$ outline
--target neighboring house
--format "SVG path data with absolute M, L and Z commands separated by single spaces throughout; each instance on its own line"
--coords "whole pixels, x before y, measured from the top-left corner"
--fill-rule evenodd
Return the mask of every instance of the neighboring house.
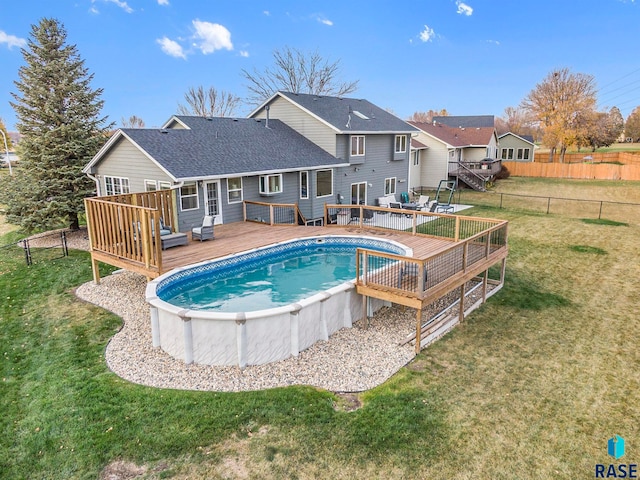
M 83 171 L 96 181 L 98 196 L 172 188 L 176 190 L 175 200 L 179 231 L 187 231 L 194 225 L 200 223 L 205 214 L 214 215 L 216 224 L 235 222 L 243 220 L 243 199 L 271 203 L 297 203 L 306 219 L 322 217 L 325 203 L 335 203 L 337 169 L 348 163 L 333 156 L 279 120 L 216 118 L 174 116 L 160 129 L 119 129 L 105 144 Z
M 528 135 L 518 135 L 512 132 L 508 132 L 499 136 L 500 154 L 499 158 L 504 161 L 512 161 L 533 162 L 535 145 L 532 136 Z
M 488 165 L 498 158 L 498 139 L 496 131 L 493 125 L 478 127 L 451 126 L 435 121 L 430 123 L 420 122 L 408 122 L 419 129 L 419 133 L 412 143 L 412 165 L 410 171 L 411 186 L 414 190 L 419 187 L 436 188 L 441 180 L 445 180 L 458 175 L 462 164 L 464 169 L 474 171 L 480 175 L 485 176 Z M 478 118 L 478 122 L 487 121 L 487 117 L 493 119 L 492 115 L 478 117 L 436 117 L 440 118 L 454 118 L 471 119 Z M 461 180 L 468 182 L 460 176 Z
M 347 165 L 336 168 L 334 179 L 335 202 L 373 205 L 378 197 L 393 194 L 399 199 L 401 193 L 409 191 L 409 165 L 411 136 L 417 134 L 417 129 L 383 109 L 366 100 L 361 99 L 276 92 L 273 96 L 251 113 L 249 117 L 262 119 L 277 118 Z
M 435 116 L 431 119 L 437 123 L 456 128 L 470 128 L 495 127 L 495 119 L 493 115 L 476 115 L 474 116 Z

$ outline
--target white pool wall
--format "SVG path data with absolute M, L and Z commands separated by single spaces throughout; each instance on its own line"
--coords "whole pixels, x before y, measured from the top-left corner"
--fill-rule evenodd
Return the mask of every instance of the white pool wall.
M 215 311 L 193 310 L 175 306 L 157 297 L 156 290 L 162 281 L 179 272 L 221 260 L 218 259 L 173 270 L 148 283 L 146 291 L 146 300 L 150 304 L 153 347 L 160 348 L 172 356 L 188 363 L 224 366 L 238 366 L 257 365 L 279 361 L 294 356 L 321 340 L 327 341 L 332 334 L 343 328 L 351 328 L 353 323 L 363 317 L 361 296 L 356 293 L 354 281 L 349 281 L 286 306 L 251 312 L 225 313 Z M 370 237 L 359 237 L 364 245 L 369 241 L 382 242 L 403 250 L 405 255 L 412 256 L 412 249 L 393 241 Z M 372 315 L 386 303 L 370 297 L 368 315 Z M 276 244 L 283 245 L 301 240 L 335 238 L 354 238 L 343 236 L 323 236 L 302 238 Z M 261 250 L 268 252 L 274 245 L 223 257 L 226 259 Z

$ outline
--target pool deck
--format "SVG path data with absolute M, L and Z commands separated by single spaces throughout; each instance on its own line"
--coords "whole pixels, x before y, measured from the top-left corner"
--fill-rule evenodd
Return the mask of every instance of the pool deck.
M 355 226 L 271 226 L 263 224 L 250 222 L 240 222 L 215 226 L 215 238 L 204 242 L 189 240 L 188 245 L 171 248 L 162 252 L 162 273 L 184 266 L 233 254 L 276 243 L 300 238 L 324 235 L 365 236 L 396 241 L 414 250 L 414 258 L 424 259 L 440 252 L 451 246 L 454 242 L 450 240 L 420 236 L 414 236 L 405 232 L 361 229 Z

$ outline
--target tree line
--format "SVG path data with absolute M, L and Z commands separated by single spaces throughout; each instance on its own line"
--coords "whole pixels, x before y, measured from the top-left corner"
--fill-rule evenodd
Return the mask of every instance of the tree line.
M 19 69 L 12 104 L 17 116 L 17 127 L 22 139 L 19 145 L 21 167 L 15 175 L 0 177 L 0 203 L 4 207 L 7 221 L 19 225 L 26 231 L 56 228 L 63 224 L 77 229 L 84 209 L 83 199 L 94 194 L 95 184 L 81 172 L 113 131 L 114 124 L 101 114 L 104 103 L 101 96 L 104 90 L 91 88 L 92 75 L 85 66 L 76 46 L 67 44 L 67 34 L 63 25 L 54 18 L 44 18 L 36 25 L 32 25 L 28 45 L 21 50 L 26 64 Z M 570 146 L 595 148 L 613 143 L 623 131 L 634 140 L 640 139 L 640 106 L 634 110 L 625 123 L 619 110 L 614 106 L 607 112 L 597 112 L 595 82 L 592 76 L 561 69 L 552 72 L 534 88 L 518 107 L 509 107 L 496 123 L 498 130 L 523 134 L 532 133 L 554 152 L 558 150 L 562 156 Z M 274 51 L 274 64 L 263 71 L 242 71 L 250 93 L 247 104 L 260 105 L 278 90 L 323 95 L 343 96 L 357 90 L 358 81 L 340 81 L 340 62 L 327 60 L 316 52 L 308 54 L 294 48 L 287 47 Z M 191 87 L 184 95 L 185 104 L 178 104 L 178 114 L 208 116 L 233 116 L 243 101 L 234 94 L 209 87 Z M 430 122 L 434 116 L 448 115 L 447 109 L 413 113 L 412 120 Z M 146 125 L 142 119 L 134 115 L 122 119 L 122 127 L 142 128 Z M 0 119 L 0 129 L 6 134 L 4 124 Z

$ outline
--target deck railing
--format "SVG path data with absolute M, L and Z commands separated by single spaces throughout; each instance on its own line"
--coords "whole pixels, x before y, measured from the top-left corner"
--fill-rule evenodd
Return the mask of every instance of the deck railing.
M 85 204 L 91 253 L 94 259 L 113 258 L 112 264 L 119 266 L 132 264 L 137 265 L 147 271 L 162 272 L 162 257 L 161 242 L 154 232 L 160 232 L 160 220 L 174 231 L 173 199 L 171 190 L 160 191 L 89 198 L 85 199 Z M 99 281 L 99 275 L 94 264 L 94 278 Z
M 369 229 L 405 231 L 414 235 L 423 235 L 450 239 L 454 241 L 464 240 L 499 224 L 506 223 L 498 220 L 438 213 L 426 211 L 358 205 L 327 205 L 325 207 L 325 225 L 330 226 L 351 226 Z
M 507 236 L 507 222 L 502 222 L 496 225 L 469 237 L 426 259 L 418 259 L 361 248 L 357 248 L 357 274 L 356 285 L 377 288 L 397 293 L 404 296 L 420 299 L 437 296 L 442 292 L 449 291 L 467 275 L 476 275 L 487 268 L 489 263 L 494 263 L 506 256 Z
M 304 224 L 305 220 L 300 211 L 297 204 L 272 203 L 249 201 L 243 201 L 243 209 L 244 221 L 249 222 L 263 223 L 271 225 L 293 225 Z

